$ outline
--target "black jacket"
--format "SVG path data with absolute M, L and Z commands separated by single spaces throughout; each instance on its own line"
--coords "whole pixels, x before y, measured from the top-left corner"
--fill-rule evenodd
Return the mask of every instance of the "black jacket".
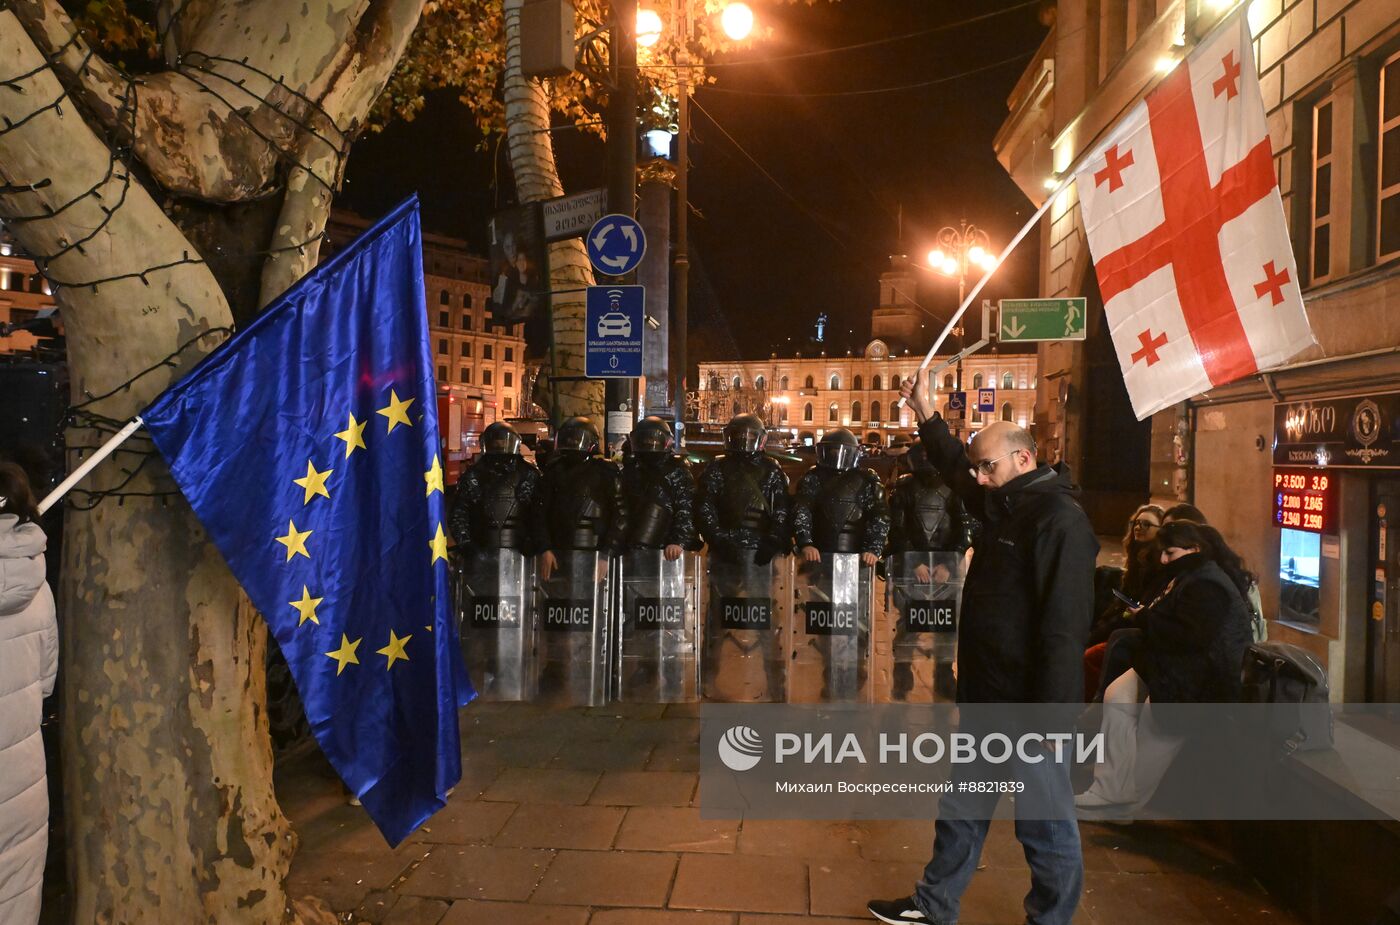
M 1157 598 L 1137 614 L 1136 622 L 1143 630 L 1142 644 L 1135 650 L 1133 666 L 1147 686 L 1153 703 L 1202 703 L 1233 702 L 1239 699 L 1244 654 L 1252 639 L 1249 607 L 1242 594 L 1218 565 L 1199 554 L 1189 554 L 1167 564 L 1161 572 L 1167 583 Z
M 930 460 L 963 501 L 969 513 L 983 522 L 964 585 L 959 632 L 958 701 L 965 702 L 1078 703 L 1083 700 L 1083 654 L 1092 616 L 1094 572 L 1099 545 L 1089 520 L 1076 500 L 1078 492 L 1064 466 L 1040 466 L 997 489 L 984 488 L 972 477 L 966 449 L 937 414 L 920 426 L 920 435 Z
M 695 482 L 689 465 L 683 457 L 667 454 L 633 454 L 622 466 L 622 488 L 628 515 L 628 532 L 626 546 L 655 549 L 674 544 L 693 551 L 702 547 L 694 522 Z
M 534 499 L 540 484 L 540 472 L 534 465 L 517 455 L 484 454 L 464 472 L 458 483 L 449 518 L 450 529 L 459 547 L 483 550 L 511 548 L 529 555 L 538 549 L 541 531 Z
M 768 562 L 775 554 L 785 554 L 789 547 L 790 497 L 788 493 L 788 478 L 776 462 L 762 454 L 727 454 L 719 457 L 706 467 L 700 479 L 696 516 L 697 528 L 712 553 L 731 560 L 742 558 L 745 550 L 757 550 L 761 561 Z
M 889 548 L 892 553 L 935 551 L 962 553 L 971 546 L 971 522 L 961 501 L 934 471 L 923 470 L 902 475 L 894 485 L 890 499 L 891 521 Z
M 817 465 L 808 470 L 798 484 L 793 501 L 792 522 L 794 539 L 796 547 L 815 546 L 825 553 L 854 552 L 882 554 L 890 530 L 890 513 L 883 485 L 874 471 L 861 467 L 845 472 Z M 850 505 L 831 504 L 842 490 L 851 493 Z M 849 518 L 843 523 L 836 523 L 839 518 Z
M 627 533 L 627 512 L 619 467 L 607 459 L 566 452 L 553 454 L 543 471 L 540 485 L 535 497 L 535 515 L 541 532 L 540 551 L 591 550 L 618 552 L 623 547 Z

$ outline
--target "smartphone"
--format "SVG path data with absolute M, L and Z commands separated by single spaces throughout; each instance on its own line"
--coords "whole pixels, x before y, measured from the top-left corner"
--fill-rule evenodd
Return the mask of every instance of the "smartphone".
M 1117 589 L 1113 589 L 1112 592 L 1115 597 L 1131 608 L 1136 609 L 1140 608 L 1143 605 L 1129 597 Z

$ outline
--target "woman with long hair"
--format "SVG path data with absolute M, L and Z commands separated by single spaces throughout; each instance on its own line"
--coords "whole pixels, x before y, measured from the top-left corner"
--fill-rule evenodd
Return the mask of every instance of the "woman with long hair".
M 0 885 L 0 921 L 10 925 L 33 925 L 39 918 L 49 813 L 45 753 L 40 731 L 43 699 L 52 693 L 58 662 L 57 630 L 53 597 L 45 580 L 45 534 L 38 524 L 39 513 L 24 469 L 12 463 L 0 463 L 0 678 L 4 679 L 4 693 L 0 693 Z
M 1160 506 L 1151 503 L 1139 506 L 1130 517 L 1122 543 L 1126 565 L 1118 588 L 1124 596 L 1134 601 L 1143 601 L 1152 587 L 1160 568 L 1155 540 L 1164 518 L 1164 512 Z M 1088 644 L 1084 657 L 1085 700 L 1091 702 L 1101 699 L 1104 688 L 1127 668 L 1126 664 L 1111 664 L 1108 660 L 1111 637 L 1136 627 L 1133 621 L 1134 608 L 1114 596 L 1097 615 L 1087 640 Z
M 1140 703 L 1217 703 L 1238 701 L 1242 660 L 1250 641 L 1250 612 L 1244 596 L 1253 579 L 1219 532 L 1205 525 L 1180 521 L 1163 526 L 1156 537 L 1163 569 L 1159 593 L 1136 616 L 1142 634 L 1132 651 L 1132 667 L 1109 685 L 1104 697 L 1103 730 L 1106 742 L 1106 761 L 1096 767 L 1094 785 L 1076 799 L 1076 805 L 1087 810 L 1138 808 L 1150 798 L 1185 739 L 1168 717 L 1141 710 Z

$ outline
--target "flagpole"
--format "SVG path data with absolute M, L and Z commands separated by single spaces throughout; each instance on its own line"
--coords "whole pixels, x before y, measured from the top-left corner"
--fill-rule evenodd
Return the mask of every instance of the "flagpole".
M 137 415 L 105 443 L 41 501 L 37 507 L 41 514 L 46 512 L 66 494 L 93 469 L 103 461 L 138 430 L 145 423 L 141 417 Z
M 921 379 L 950 333 L 993 275 L 1055 201 L 1074 182 L 1078 170 L 1086 163 L 1101 155 L 1111 145 L 1120 140 L 1124 125 L 1122 117 L 1145 98 L 1165 77 L 1161 77 L 1143 89 L 1119 111 L 1101 139 L 1096 139 L 1064 170 L 1064 178 L 1046 198 L 1044 202 L 1011 240 L 998 257 L 996 264 L 982 277 L 967 295 L 925 356 L 917 370 L 916 379 Z M 1198 42 L 1197 47 L 1206 41 L 1241 9 L 1238 5 L 1222 16 Z M 896 403 L 899 408 L 906 404 L 902 396 Z

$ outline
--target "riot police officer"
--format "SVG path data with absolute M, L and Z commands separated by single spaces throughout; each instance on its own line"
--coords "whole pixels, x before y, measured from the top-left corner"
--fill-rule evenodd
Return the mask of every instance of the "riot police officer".
M 785 668 L 782 652 L 782 614 L 775 613 L 771 563 L 775 556 L 787 554 L 790 544 L 788 479 L 776 462 L 764 455 L 766 428 L 755 414 L 740 414 L 731 419 L 724 431 L 727 452 L 707 466 L 701 478 L 697 514 L 699 532 L 709 546 L 710 600 L 705 642 L 704 678 L 707 696 L 717 696 L 716 681 L 727 653 L 738 657 L 740 666 L 755 654 L 762 660 L 765 686 L 756 699 L 783 700 Z
M 600 704 L 606 698 L 608 618 L 604 588 L 609 556 L 621 549 L 627 532 L 626 509 L 618 466 L 598 455 L 600 439 L 596 426 L 586 417 L 572 417 L 559 428 L 552 457 L 543 472 L 535 507 L 541 533 L 539 567 L 541 583 L 540 696 L 572 703 Z
M 532 504 L 540 483 L 540 471 L 518 454 L 522 439 L 508 424 L 497 422 L 486 427 L 481 436 L 482 456 L 466 470 L 458 484 L 449 522 L 456 545 L 470 551 L 493 551 L 504 549 L 533 553 L 534 537 Z
M 663 549 L 666 559 L 674 561 L 686 550 L 698 550 L 701 546 L 694 519 L 695 491 L 694 478 L 687 461 L 671 452 L 675 439 L 666 420 L 650 415 L 639 422 L 630 437 L 630 455 L 623 464 L 622 489 L 629 515 L 625 543 L 627 548 Z
M 955 687 L 952 666 L 954 641 L 935 639 L 932 651 L 921 650 L 920 631 L 911 628 L 907 611 L 910 588 L 926 589 L 916 593 L 956 598 L 955 590 L 946 584 L 960 576 L 963 555 L 971 544 L 971 520 L 962 503 L 929 462 L 921 444 L 914 445 L 906 455 L 909 471 L 898 478 L 891 493 L 891 527 L 889 545 L 893 558 L 890 579 L 896 591 L 892 596 L 899 613 L 895 628 L 892 691 L 894 699 L 903 701 L 913 686 L 913 658 L 920 652 L 934 657 L 934 689 L 940 699 L 953 700 Z M 902 573 L 910 563 L 916 563 L 907 575 Z
M 823 663 L 822 700 L 834 695 L 842 699 L 857 697 L 865 690 L 868 671 L 872 570 L 884 550 L 890 527 L 890 514 L 883 484 L 874 472 L 858 465 L 862 449 L 855 435 L 846 428 L 837 428 L 823 435 L 816 448 L 816 463 L 798 483 L 793 504 L 793 534 L 803 560 L 800 572 L 807 598 L 803 603 L 809 643 L 819 650 Z M 840 615 L 832 594 L 837 577 L 833 554 L 858 554 L 861 568 L 855 578 L 857 597 L 854 614 Z M 831 608 L 827 617 L 834 625 L 822 627 L 815 619 L 814 608 Z M 854 626 L 842 625 L 843 633 L 835 632 L 834 622 L 854 619 Z

